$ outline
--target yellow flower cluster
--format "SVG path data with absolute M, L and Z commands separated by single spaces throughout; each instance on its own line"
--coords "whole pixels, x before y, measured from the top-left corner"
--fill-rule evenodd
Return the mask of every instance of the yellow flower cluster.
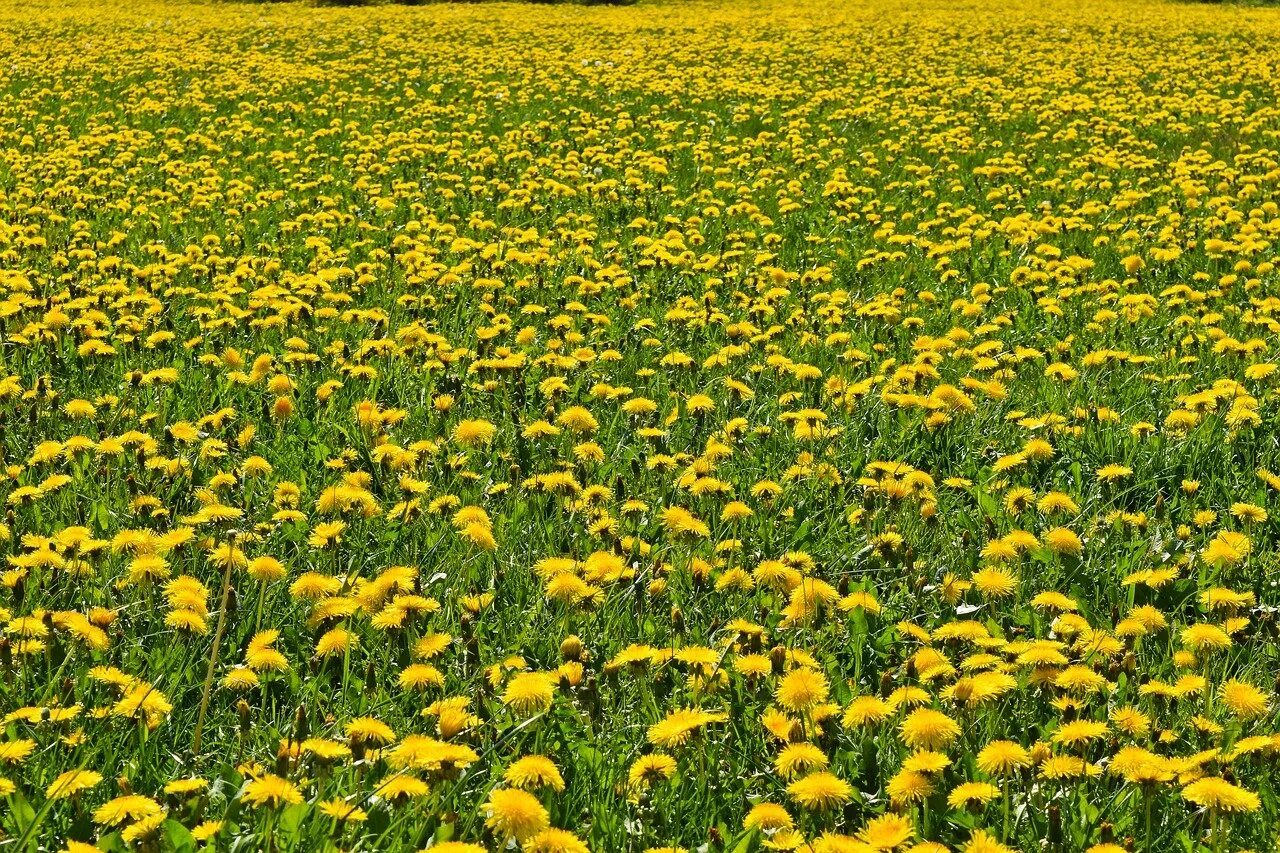
M 576 851 L 1093 851 L 1273 849 L 1280 826 L 1277 609 L 1280 158 L 1280 11 L 1148 0 L 1012 3 L 666 0 L 620 9 L 500 4 L 372 7 L 34 0 L 0 9 L 0 553 L 0 844 L 14 849 Z

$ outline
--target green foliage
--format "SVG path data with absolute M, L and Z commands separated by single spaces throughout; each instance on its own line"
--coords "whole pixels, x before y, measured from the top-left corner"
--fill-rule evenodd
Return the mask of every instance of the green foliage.
M 354 14 L 296 4 L 50 3 L 0 8 L 0 555 L 0 850 L 220 850 L 692 850 L 905 850 L 927 838 L 955 851 L 1272 850 L 1277 830 L 1277 543 L 1280 112 L 1276 97 L 1278 20 L 1263 10 L 1141 2 L 648 3 L 624 10 L 507 4 L 373 5 Z

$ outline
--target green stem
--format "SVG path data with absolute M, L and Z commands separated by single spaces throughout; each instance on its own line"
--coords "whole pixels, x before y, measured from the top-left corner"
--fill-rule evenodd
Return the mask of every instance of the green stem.
M 1150 793 L 1144 789 L 1143 793 L 1144 797 L 1144 849 L 1147 853 L 1151 853 L 1152 845 L 1152 836 L 1151 829 L 1153 798 Z
M 259 581 L 259 594 L 256 608 L 255 625 L 253 635 L 256 635 L 260 630 L 265 599 L 266 588 L 267 584 L 266 581 Z
M 213 641 L 213 645 L 202 689 L 202 693 L 193 740 L 192 754 L 193 762 L 199 758 L 204 723 L 207 712 L 210 692 L 219 655 L 219 651 L 226 625 L 226 617 L 229 601 L 232 560 L 228 559 L 227 564 L 224 569 L 218 620 Z

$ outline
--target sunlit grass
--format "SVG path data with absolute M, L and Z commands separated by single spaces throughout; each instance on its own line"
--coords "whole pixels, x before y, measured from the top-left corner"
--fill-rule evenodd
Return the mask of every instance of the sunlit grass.
M 0 577 L 0 849 L 311 850 L 735 851 L 1273 850 L 1277 833 L 1276 633 L 1277 347 L 1278 14 L 1264 9 L 1160 3 L 712 2 L 607 9 L 494 4 L 345 10 L 288 4 L 7 5 L 0 16 L 0 425 L 3 573 Z

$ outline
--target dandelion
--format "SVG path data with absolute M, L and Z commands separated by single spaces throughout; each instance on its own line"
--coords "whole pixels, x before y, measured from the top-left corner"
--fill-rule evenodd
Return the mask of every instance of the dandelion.
M 1226 813 L 1249 812 L 1257 811 L 1261 805 L 1260 798 L 1256 794 L 1231 783 L 1219 777 L 1206 777 L 1197 780 L 1184 787 L 1181 794 L 1183 799 L 1213 811 Z
M 828 695 L 828 685 L 826 680 L 820 673 L 804 668 L 798 668 L 789 673 L 780 681 L 775 694 L 780 705 L 789 710 L 797 712 L 805 711 L 826 700 Z
M 839 807 L 850 801 L 855 791 L 851 785 L 833 774 L 823 771 L 806 776 L 791 783 L 787 789 L 788 795 L 804 808 L 813 811 Z
M 890 779 L 886 787 L 886 791 L 892 803 L 899 805 L 907 805 L 924 800 L 934 792 L 935 788 L 932 780 L 928 774 L 910 770 L 901 770 Z
M 518 673 L 509 683 L 502 697 L 502 701 L 520 715 L 527 716 L 547 710 L 552 705 L 555 689 L 555 679 L 548 673 Z
M 1182 644 L 1192 651 L 1198 653 L 1206 653 L 1232 647 L 1232 641 L 1229 635 L 1222 629 L 1215 625 L 1203 623 L 1186 627 L 1181 634 Z
M 979 751 L 976 760 L 978 768 L 984 773 L 1000 778 L 1010 776 L 1018 770 L 1030 766 L 1032 762 L 1030 753 L 1023 747 L 1015 742 L 1004 740 L 997 740 L 989 743 Z
M 1066 528 L 1058 527 L 1045 532 L 1042 537 L 1047 548 L 1055 554 L 1077 557 L 1082 553 L 1083 544 L 1077 534 Z
M 48 787 L 46 791 L 46 798 L 54 800 L 72 797 L 99 784 L 103 778 L 99 773 L 89 770 L 71 770 L 60 774 Z
M 426 782 L 410 774 L 404 773 L 398 773 L 384 779 L 374 790 L 375 795 L 380 797 L 393 804 L 402 805 L 410 800 L 425 797 L 429 792 L 429 787 Z
M 1252 719 L 1265 715 L 1269 708 L 1269 700 L 1266 694 L 1251 684 L 1238 680 L 1230 680 L 1223 683 L 1220 688 L 1220 695 L 1224 703 L 1234 715 L 1242 719 Z
M 0 763 L 12 765 L 20 764 L 35 751 L 36 745 L 35 741 L 30 739 L 20 739 L 0 743 Z
M 1097 469 L 1096 475 L 1099 480 L 1104 483 L 1112 483 L 1130 476 L 1134 471 L 1130 468 L 1123 465 L 1112 463 Z
M 140 795 L 124 795 L 113 799 L 98 807 L 93 814 L 93 818 L 96 823 L 108 826 L 117 826 L 124 823 L 164 814 L 163 806 L 148 797 Z
M 777 772 L 783 779 L 790 779 L 813 770 L 825 769 L 829 762 L 827 756 L 815 745 L 807 743 L 796 743 L 785 746 L 775 760 L 774 765 Z
M 362 823 L 368 819 L 368 814 L 363 809 L 339 799 L 321 801 L 318 805 L 320 812 L 340 823 L 350 822 L 355 823 Z
M 879 697 L 863 696 L 852 700 L 846 709 L 842 721 L 845 728 L 853 728 L 873 725 L 886 719 L 893 714 L 893 707 Z
M 887 814 L 871 819 L 857 836 L 874 850 L 892 850 L 900 847 L 915 838 L 915 828 L 908 818 L 895 814 Z
M 1001 796 L 1001 791 L 997 786 L 983 782 L 966 782 L 953 789 L 948 795 L 947 801 L 949 806 L 956 809 L 977 808 L 985 805 Z
M 268 807 L 273 809 L 288 805 L 293 805 L 303 802 L 302 794 L 294 783 L 273 774 L 266 774 L 247 782 L 240 797 L 250 805 L 256 808 Z
M 121 831 L 121 838 L 129 845 L 139 845 L 145 842 L 152 841 L 158 837 L 161 828 L 165 822 L 166 818 L 165 814 L 154 814 L 142 818 L 126 827 Z
M 1016 577 L 1008 571 L 992 567 L 988 567 L 975 573 L 971 579 L 973 587 L 986 596 L 994 598 L 1003 598 L 1011 595 L 1016 591 L 1018 583 Z
M 528 853 L 589 853 L 589 849 L 585 842 L 569 831 L 552 827 L 544 829 L 536 834 L 525 842 L 522 849 Z
M 961 849 L 962 853 L 1012 853 L 1012 849 L 997 841 L 994 836 L 982 829 L 974 829 L 968 842 Z
M 496 836 L 512 838 L 522 843 L 549 826 L 549 815 L 546 808 L 532 795 L 520 789 L 497 788 L 492 791 L 485 809 L 487 813 L 486 824 Z
M 489 444 L 496 434 L 498 428 L 492 423 L 482 419 L 461 421 L 454 427 L 453 434 L 454 440 L 461 445 L 469 447 L 475 447 Z
M 655 745 L 665 748 L 671 748 L 680 746 L 687 742 L 694 734 L 710 724 L 725 722 L 728 718 L 728 714 L 691 708 L 674 710 L 663 720 L 649 727 L 648 732 L 648 740 Z
M 546 787 L 556 791 L 563 791 L 565 786 L 564 780 L 558 768 L 549 758 L 539 755 L 529 755 L 521 758 L 509 766 L 503 775 L 504 780 L 513 786 L 524 789 Z
M 1243 534 L 1230 531 L 1222 531 L 1213 538 L 1203 552 L 1204 559 L 1211 564 L 1228 567 L 1237 565 L 1247 558 L 1252 548 L 1251 540 Z
M 784 807 L 775 803 L 769 803 L 765 802 L 754 805 L 743 820 L 744 829 L 770 832 L 782 829 L 788 829 L 794 826 L 794 822 L 791 816 Z
M 903 742 L 912 748 L 935 749 L 947 746 L 960 734 L 960 728 L 954 721 L 941 712 L 925 708 L 921 708 L 911 712 L 901 723 L 900 730 Z
M 633 787 L 649 786 L 673 777 L 677 769 L 677 762 L 670 756 L 659 753 L 655 753 L 638 758 L 631 766 L 628 773 L 629 784 Z

